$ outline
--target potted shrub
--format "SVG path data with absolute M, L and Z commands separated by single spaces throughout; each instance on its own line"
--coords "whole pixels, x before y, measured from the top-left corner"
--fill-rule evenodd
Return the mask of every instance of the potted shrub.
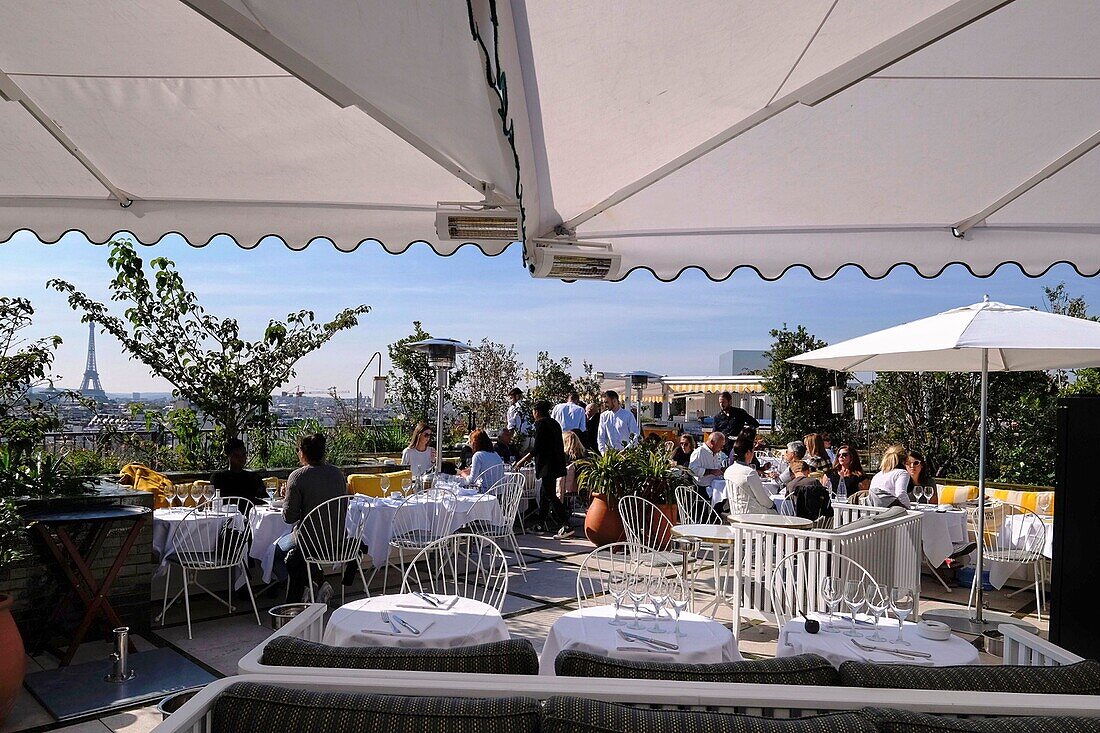
M 0 656 L 0 724 L 6 718 L 22 686 L 25 670 L 25 654 L 22 639 L 11 613 L 12 596 L 0 594 L 0 649 L 5 650 Z M 7 499 L 0 499 L 0 569 L 6 569 L 25 558 L 28 552 L 28 538 L 26 532 L 26 524 L 14 502 Z
M 585 520 L 585 536 L 598 547 L 625 539 L 622 522 L 617 510 L 617 503 L 623 496 L 636 495 L 653 502 L 672 522 L 676 523 L 675 489 L 679 486 L 693 484 L 691 474 L 671 465 L 665 451 L 644 444 L 619 451 L 611 451 L 579 462 L 578 487 L 591 495 L 591 501 Z M 655 538 L 660 542 L 668 538 Z

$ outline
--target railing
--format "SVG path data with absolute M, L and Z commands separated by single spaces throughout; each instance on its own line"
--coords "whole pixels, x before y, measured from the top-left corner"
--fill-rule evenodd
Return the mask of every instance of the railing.
M 998 627 L 1004 638 L 1003 657 L 1002 664 L 1030 666 L 1060 666 L 1083 661 L 1083 658 L 1057 646 L 1033 633 L 1017 626 L 1005 624 Z
M 804 550 L 815 550 L 835 552 L 857 562 L 869 571 L 879 583 L 912 587 L 917 595 L 914 614 L 919 613 L 919 580 L 921 551 L 920 532 L 920 514 L 914 511 L 870 526 L 845 531 L 844 526 L 857 518 L 886 511 L 876 507 L 836 505 L 834 509 L 834 529 L 817 529 L 803 530 L 740 523 L 733 525 L 737 538 L 733 545 L 733 577 L 726 582 L 733 582 L 734 628 L 739 628 L 743 613 L 755 618 L 774 620 L 770 583 L 773 573 L 785 556 Z M 820 611 L 826 608 L 821 592 L 821 582 L 829 568 L 813 563 L 798 565 L 797 571 L 806 574 L 797 585 L 808 589 L 805 611 Z

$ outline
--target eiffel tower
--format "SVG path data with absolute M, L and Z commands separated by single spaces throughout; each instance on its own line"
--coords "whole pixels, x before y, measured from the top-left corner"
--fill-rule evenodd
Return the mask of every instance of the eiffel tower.
M 100 401 L 107 401 L 107 396 L 102 387 L 97 370 L 96 361 L 94 331 L 94 323 L 89 323 L 88 351 L 86 368 L 79 392 L 85 396 Z

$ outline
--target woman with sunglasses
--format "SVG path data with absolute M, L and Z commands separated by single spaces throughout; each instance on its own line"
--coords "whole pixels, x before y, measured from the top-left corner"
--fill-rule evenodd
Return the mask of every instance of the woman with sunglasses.
M 935 493 L 934 484 L 928 464 L 923 455 L 917 451 L 909 450 L 906 456 L 905 467 L 910 476 L 910 494 L 917 487 L 932 487 Z M 932 498 L 928 500 L 931 503 L 938 503 L 938 496 L 934 493 Z
M 408 446 L 403 452 L 401 459 L 402 464 L 408 465 L 415 478 L 432 471 L 435 465 L 435 450 L 430 446 L 435 431 L 425 423 L 420 421 L 415 427 Z
M 686 433 L 679 436 L 678 444 L 675 450 L 672 454 L 671 458 L 675 465 L 686 467 L 690 464 L 691 456 L 697 446 L 694 437 Z
M 862 468 L 858 453 L 849 445 L 845 444 L 841 446 L 836 455 L 836 459 L 833 466 L 826 474 L 829 479 L 832 489 L 837 496 L 849 496 L 862 489 L 863 482 L 868 479 Z

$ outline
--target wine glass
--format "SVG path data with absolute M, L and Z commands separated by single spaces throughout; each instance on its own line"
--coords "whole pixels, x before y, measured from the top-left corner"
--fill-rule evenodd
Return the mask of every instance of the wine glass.
M 192 484 L 189 493 L 193 503 L 193 507 L 197 508 L 200 504 L 200 499 L 203 494 L 203 487 L 200 485 Z
M 681 638 L 686 637 L 687 633 L 682 631 L 680 627 L 680 618 L 683 612 L 688 609 L 691 603 L 691 597 L 690 590 L 684 585 L 674 583 L 667 597 L 668 602 L 675 622 L 674 627 L 674 633 L 676 637 Z
M 653 585 L 650 594 L 655 610 L 654 624 L 650 628 L 650 632 L 655 633 L 662 633 L 663 629 L 661 625 L 662 614 L 665 606 L 668 601 L 668 592 L 666 583 L 658 579 Z
M 626 575 L 620 572 L 612 572 L 608 574 L 607 585 L 607 589 L 612 598 L 613 612 L 613 619 L 609 624 L 613 626 L 620 626 L 625 623 L 619 619 L 619 614 L 627 588 L 628 582 Z
M 1038 492 L 1036 503 L 1037 513 L 1041 516 L 1049 516 L 1050 512 L 1051 497 L 1048 492 Z
M 215 493 L 215 487 L 211 484 L 207 484 L 202 487 L 202 493 L 207 510 L 211 510 L 214 508 L 213 504 L 213 500 Z
M 174 501 L 176 493 L 175 485 L 169 484 L 164 487 L 163 493 L 168 509 L 173 508 Z
M 833 627 L 832 620 L 840 605 L 842 597 L 842 590 L 837 578 L 829 576 L 822 579 L 821 594 L 827 608 L 827 617 L 826 624 L 823 625 L 823 630 L 828 633 L 836 633 L 838 630 Z
M 902 638 L 904 619 L 909 616 L 913 609 L 914 601 L 914 594 L 911 588 L 904 587 L 890 587 L 890 609 L 898 619 L 899 624 L 897 637 L 894 643 L 903 646 L 910 646 L 909 642 Z
M 844 604 L 848 607 L 851 617 L 851 627 L 848 631 L 844 632 L 846 636 L 857 637 L 863 636 L 857 628 L 856 615 L 865 606 L 867 592 L 863 580 L 850 580 L 845 583 L 843 598 Z
M 404 478 L 402 481 L 402 492 L 405 494 L 409 494 L 413 486 L 414 482 L 413 478 Z
M 634 613 L 634 618 L 628 628 L 639 631 L 644 629 L 640 621 L 640 612 L 641 606 L 648 594 L 649 590 L 648 580 L 643 578 L 635 578 L 628 587 L 627 592 L 633 607 Z
M 923 495 L 925 498 L 925 504 L 931 503 L 931 499 L 933 498 L 935 492 L 934 487 L 930 486 L 924 486 L 922 490 Z
M 866 598 L 867 607 L 874 619 L 875 625 L 874 633 L 868 639 L 869 641 L 882 643 L 888 641 L 882 634 L 879 625 L 882 616 L 890 604 L 890 595 L 888 590 L 885 586 L 868 584 Z

